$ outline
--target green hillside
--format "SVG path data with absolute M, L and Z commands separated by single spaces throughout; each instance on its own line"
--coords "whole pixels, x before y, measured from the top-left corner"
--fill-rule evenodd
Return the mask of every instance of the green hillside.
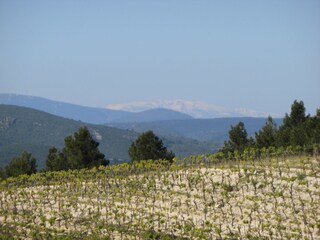
M 94 137 L 100 143 L 99 150 L 105 154 L 107 159 L 117 159 L 128 161 L 129 157 L 127 152 L 131 142 L 139 135 L 131 130 L 124 130 L 106 126 L 89 124 L 60 117 L 29 108 L 10 105 L 0 105 L 0 167 L 8 164 L 11 159 L 21 154 L 23 150 L 30 151 L 37 160 L 39 169 L 43 168 L 48 151 L 51 146 L 62 148 L 64 144 L 64 138 L 72 134 L 78 130 L 80 126 L 87 126 Z M 213 152 L 218 148 L 215 144 L 202 143 L 195 140 L 191 140 L 186 138 L 170 136 L 163 139 L 164 144 L 178 156 L 183 157 L 193 154 L 199 154 L 204 153 Z
M 214 142 L 222 145 L 224 141 L 228 139 L 228 131 L 230 130 L 230 126 L 238 124 L 241 120 L 244 123 L 249 136 L 254 136 L 254 133 L 260 130 L 265 123 L 266 119 L 264 118 L 242 117 L 236 118 L 225 118 L 203 119 L 184 119 L 178 120 L 160 121 L 140 123 L 139 122 L 133 123 L 111 123 L 107 125 L 123 129 L 133 129 L 134 131 L 141 132 L 151 129 L 156 133 L 160 135 L 166 136 L 170 136 L 174 135 L 194 139 L 200 141 L 214 141 Z M 282 124 L 282 119 L 273 119 L 278 126 Z
M 22 107 L 6 105 L 0 105 L 0 165 L 4 165 L 8 163 L 12 157 L 19 155 L 21 151 L 26 150 L 32 153 L 37 159 L 39 168 L 43 167 L 48 150 L 51 146 L 55 146 L 59 148 L 63 147 L 65 137 L 72 134 L 79 129 L 80 126 L 86 125 L 90 130 L 96 140 L 100 142 L 100 150 L 105 154 L 108 159 L 123 159 L 128 160 L 127 150 L 131 142 L 138 135 L 131 131 L 117 129 L 115 128 L 89 124 L 84 123 L 59 117 L 36 110 Z

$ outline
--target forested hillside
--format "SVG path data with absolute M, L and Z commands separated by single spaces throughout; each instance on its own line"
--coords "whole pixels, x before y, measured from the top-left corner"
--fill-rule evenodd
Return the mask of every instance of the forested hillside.
M 180 136 L 195 139 L 199 141 L 213 141 L 222 145 L 224 141 L 228 139 L 228 132 L 231 126 L 236 124 L 241 121 L 244 122 L 249 136 L 254 136 L 254 133 L 260 129 L 265 123 L 265 118 L 260 118 L 243 117 L 239 118 L 226 118 L 204 119 L 187 119 L 164 121 L 158 121 L 141 123 L 137 122 L 133 123 L 111 123 L 107 125 L 117 127 L 123 129 L 132 129 L 138 132 L 143 132 L 148 130 L 152 130 L 160 135 L 167 136 Z M 282 119 L 277 118 L 273 120 L 278 126 L 282 123 Z
M 129 160 L 128 149 L 131 143 L 139 134 L 131 130 L 123 130 L 106 126 L 89 124 L 59 117 L 43 112 L 29 108 L 0 104 L 0 167 L 8 164 L 11 159 L 19 155 L 25 150 L 33 154 L 37 160 L 39 169 L 44 168 L 44 163 L 50 147 L 54 146 L 58 148 L 62 148 L 65 137 L 71 135 L 75 132 L 82 126 L 87 126 L 95 139 L 100 143 L 99 149 L 104 153 L 107 159 L 114 160 Z M 178 156 L 182 157 L 190 155 L 216 151 L 218 147 L 213 143 L 208 144 L 199 142 L 195 140 L 189 139 L 182 137 L 176 137 L 172 136 L 163 138 L 164 144 Z
M 229 140 L 225 142 L 222 151 L 227 154 L 235 155 L 253 149 L 257 149 L 259 150 L 269 148 L 289 148 L 312 153 L 316 146 L 320 144 L 320 109 L 317 109 L 316 115 L 306 114 L 306 110 L 303 101 L 299 101 L 295 100 L 291 106 L 291 112 L 286 114 L 282 124 L 278 127 L 271 117 L 269 116 L 264 125 L 258 132 L 256 132 L 254 137 L 248 135 L 244 123 L 240 121 L 237 125 L 231 127 L 229 134 Z
M 127 150 L 131 142 L 138 135 L 132 131 L 122 130 L 104 126 L 87 124 L 80 122 L 59 117 L 39 111 L 33 109 L 15 106 L 4 105 L 0 105 L 0 157 L 1 165 L 5 165 L 10 161 L 12 157 L 18 156 L 24 150 L 31 152 L 37 159 L 39 168 L 42 168 L 49 148 L 53 146 L 60 148 L 63 146 L 64 138 L 78 130 L 80 126 L 87 125 L 96 140 L 100 142 L 100 150 L 106 155 L 108 159 L 128 159 Z

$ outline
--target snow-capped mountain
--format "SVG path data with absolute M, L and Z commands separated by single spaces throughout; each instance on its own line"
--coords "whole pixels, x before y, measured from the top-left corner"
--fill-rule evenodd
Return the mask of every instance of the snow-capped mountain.
M 105 107 L 109 109 L 129 111 L 132 112 L 138 112 L 150 109 L 159 108 L 164 108 L 173 110 L 188 114 L 196 118 L 205 118 L 228 117 L 265 117 L 269 115 L 276 116 L 276 114 L 265 113 L 261 113 L 254 110 L 244 108 L 234 109 L 228 109 L 224 107 L 204 102 L 199 101 L 181 100 L 158 100 L 154 101 L 142 102 L 137 102 L 114 104 L 107 104 Z

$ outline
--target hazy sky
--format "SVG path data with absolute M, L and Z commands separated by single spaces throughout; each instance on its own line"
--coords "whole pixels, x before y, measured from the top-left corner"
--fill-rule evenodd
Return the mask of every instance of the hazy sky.
M 320 0 L 314 0 L 244 0 L 198 1 L 194 0 L 96 1 L 67 0 L 55 1 L 30 1 L 0 0 L 0 92 L 25 94 L 90 106 L 103 106 L 107 104 L 140 101 L 182 99 L 206 102 L 230 108 L 247 108 L 259 111 L 281 113 L 288 112 L 294 99 L 303 100 L 308 111 L 314 114 L 316 108 L 320 106 Z

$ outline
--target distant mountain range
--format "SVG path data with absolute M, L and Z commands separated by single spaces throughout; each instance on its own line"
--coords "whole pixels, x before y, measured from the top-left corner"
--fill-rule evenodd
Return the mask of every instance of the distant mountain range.
M 107 159 L 124 160 L 129 161 L 128 150 L 131 143 L 139 134 L 131 130 L 126 130 L 100 125 L 89 124 L 56 116 L 45 112 L 29 108 L 17 106 L 0 104 L 0 166 L 6 165 L 12 158 L 20 155 L 24 149 L 32 153 L 38 161 L 38 165 L 40 169 L 44 167 L 49 147 L 54 146 L 60 149 L 64 146 L 64 137 L 71 135 L 75 132 L 82 126 L 87 126 L 93 136 L 100 144 L 99 148 L 105 154 Z M 199 154 L 217 151 L 217 146 L 213 143 L 206 143 L 191 139 L 188 139 L 182 136 L 161 136 L 160 136 L 166 146 L 180 157 L 184 157 L 193 154 Z
M 32 108 L 35 109 L 66 118 L 93 124 L 101 124 L 115 122 L 145 122 L 167 120 L 189 119 L 193 118 L 190 116 L 173 110 L 160 108 L 161 109 L 153 109 L 140 112 L 139 113 L 119 110 L 113 110 L 104 108 L 100 108 L 86 107 L 67 103 L 50 100 L 43 98 L 38 97 L 14 94 L 0 94 L 0 104 L 4 104 L 13 105 Z
M 155 101 L 141 102 L 137 102 L 114 104 L 109 104 L 105 107 L 109 109 L 120 110 L 124 111 L 137 112 L 144 111 L 148 109 L 160 108 L 164 108 L 169 109 L 187 114 L 192 116 L 196 118 L 203 118 L 205 119 L 210 118 L 233 117 L 266 117 L 270 115 L 274 117 L 278 117 L 280 116 L 274 113 L 258 112 L 254 110 L 244 108 L 232 109 L 228 109 L 224 107 L 211 104 L 205 102 L 184 100 L 159 100 Z
M 247 117 L 261 117 L 265 118 L 269 115 L 275 117 L 279 116 L 273 113 L 260 113 L 256 111 L 243 108 L 231 110 L 223 107 L 198 101 L 174 100 L 168 101 L 164 100 L 145 102 L 137 102 L 121 104 L 109 104 L 104 108 L 98 108 L 81 106 L 47 99 L 38 97 L 14 94 L 0 94 L 0 104 L 7 104 L 28 107 L 43 111 L 59 116 L 75 120 L 79 120 L 84 122 L 96 124 L 127 122 L 146 122 L 170 120 L 176 120 L 196 118 L 206 119 L 211 118 Z
M 15 156 L 20 155 L 21 151 L 26 150 L 34 154 L 39 161 L 39 168 L 43 167 L 48 149 L 52 146 L 63 147 L 65 137 L 74 133 L 83 125 L 87 126 L 99 142 L 101 151 L 110 159 L 116 159 L 129 160 L 128 149 L 132 141 L 143 131 L 152 130 L 161 138 L 166 146 L 180 157 L 184 157 L 194 154 L 211 153 L 219 149 L 228 138 L 230 127 L 236 125 L 241 120 L 244 124 L 249 136 L 253 136 L 265 123 L 265 118 L 242 117 L 205 119 L 196 119 L 187 114 L 170 109 L 160 108 L 145 110 L 138 113 L 118 110 L 86 107 L 36 97 L 12 94 L 0 94 L 0 166 L 6 164 Z M 282 124 L 282 119 L 274 119 L 278 126 Z

